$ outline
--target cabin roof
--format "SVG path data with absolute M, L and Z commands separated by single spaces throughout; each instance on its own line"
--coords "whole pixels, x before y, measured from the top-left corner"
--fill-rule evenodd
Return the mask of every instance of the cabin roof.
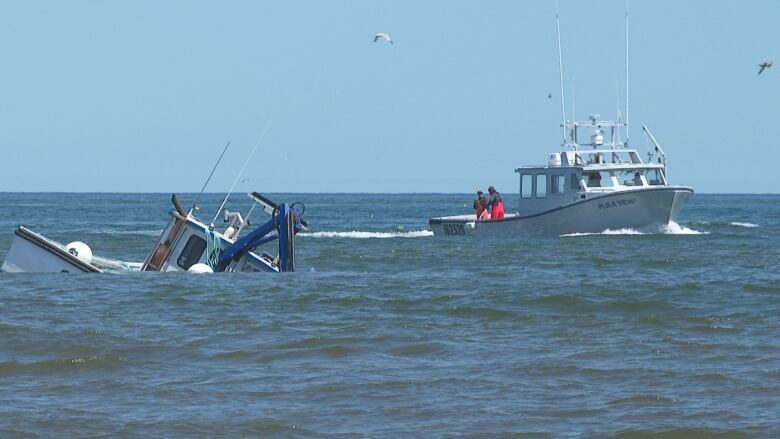
M 647 163 L 600 163 L 598 164 L 589 164 L 570 166 L 561 166 L 539 165 L 521 166 L 516 168 L 515 171 L 517 173 L 529 171 L 541 171 L 545 172 L 564 171 L 591 172 L 621 171 L 640 170 L 663 169 L 663 164 Z

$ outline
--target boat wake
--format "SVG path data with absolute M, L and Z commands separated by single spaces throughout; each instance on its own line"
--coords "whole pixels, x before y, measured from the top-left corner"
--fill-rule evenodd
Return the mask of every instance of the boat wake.
M 592 232 L 574 233 L 559 235 L 559 237 L 581 237 L 585 236 L 606 235 L 643 235 L 648 234 L 632 229 L 629 228 L 625 229 L 613 230 L 607 229 L 601 232 Z
M 704 232 L 692 229 L 681 225 L 673 221 L 664 226 L 660 230 L 661 234 L 684 235 L 706 235 L 710 232 Z
M 416 238 L 433 236 L 433 232 L 429 230 L 420 230 L 418 231 L 394 232 L 380 232 L 358 231 L 346 231 L 342 232 L 332 231 L 326 231 L 299 233 L 297 236 L 308 238 L 335 238 L 358 239 L 378 239 L 401 238 Z
M 710 233 L 708 232 L 703 232 L 686 227 L 675 222 L 671 222 L 661 227 L 654 227 L 647 229 L 638 229 L 627 228 L 614 230 L 608 229 L 601 232 L 591 233 L 575 233 L 560 235 L 560 237 L 576 237 L 598 235 L 653 235 L 657 234 L 678 235 L 705 235 Z

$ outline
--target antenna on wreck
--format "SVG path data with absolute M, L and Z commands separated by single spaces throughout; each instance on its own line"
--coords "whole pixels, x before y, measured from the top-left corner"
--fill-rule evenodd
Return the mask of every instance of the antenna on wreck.
M 225 205 L 228 199 L 231 194 L 249 162 L 252 158 L 258 147 L 264 138 L 273 121 L 273 116 L 266 125 L 266 126 L 243 165 L 240 171 L 236 177 L 231 187 L 219 208 L 216 213 L 211 223 L 213 225 L 216 221 Z
M 228 140 L 222 152 L 210 173 L 200 192 L 197 197 L 192 206 L 187 214 L 188 217 L 193 211 L 200 200 L 204 192 L 206 187 L 213 175 L 217 167 L 221 161 L 231 142 Z

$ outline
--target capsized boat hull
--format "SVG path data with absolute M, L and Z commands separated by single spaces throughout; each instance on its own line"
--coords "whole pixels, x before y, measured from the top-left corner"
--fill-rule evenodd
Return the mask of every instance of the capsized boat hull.
M 67 252 L 62 245 L 21 226 L 15 232 L 15 236 L 11 246 L 0 269 L 1 271 L 10 273 L 29 272 L 49 273 L 54 272 L 101 272 L 97 268 L 80 260 L 75 256 Z
M 586 199 L 542 212 L 528 215 L 510 214 L 500 220 L 476 221 L 475 215 L 464 215 L 433 218 L 429 220 L 429 226 L 435 235 L 455 236 L 462 235 L 501 236 L 556 236 L 575 233 L 599 233 L 605 230 L 640 229 L 657 225 L 662 226 L 676 220 L 687 201 L 694 192 L 691 188 L 680 186 L 655 187 L 593 195 Z
M 140 263 L 125 262 L 96 256 L 92 256 L 92 262 L 88 263 L 69 253 L 64 245 L 35 232 L 21 225 L 15 232 L 15 236 L 10 249 L 6 255 L 5 259 L 0 267 L 0 272 L 15 273 L 67 273 L 90 272 L 122 272 L 139 271 Z

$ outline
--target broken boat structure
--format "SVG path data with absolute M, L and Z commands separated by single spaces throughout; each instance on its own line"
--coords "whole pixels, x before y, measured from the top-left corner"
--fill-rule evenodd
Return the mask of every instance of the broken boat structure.
M 182 271 L 199 272 L 286 272 L 295 270 L 295 258 L 294 237 L 297 232 L 307 229 L 307 222 L 301 218 L 306 208 L 301 203 L 277 204 L 255 191 L 248 195 L 253 204 L 245 216 L 225 209 L 221 212 L 227 227 L 221 232 L 215 230 L 214 224 L 206 224 L 193 215 L 194 207 L 187 212 L 174 194 L 171 198 L 175 209 L 170 213 L 171 218 L 149 255 L 143 262 L 126 262 L 93 255 L 91 250 L 84 242 L 77 241 L 64 245 L 22 226 L 17 228 L 14 239 L 2 265 L 0 271 L 9 273 L 94 272 L 128 272 L 149 271 L 172 272 Z M 257 205 L 271 217 L 262 224 L 248 232 L 249 218 Z M 262 246 L 269 249 L 273 242 L 277 248 L 275 254 L 260 250 Z

